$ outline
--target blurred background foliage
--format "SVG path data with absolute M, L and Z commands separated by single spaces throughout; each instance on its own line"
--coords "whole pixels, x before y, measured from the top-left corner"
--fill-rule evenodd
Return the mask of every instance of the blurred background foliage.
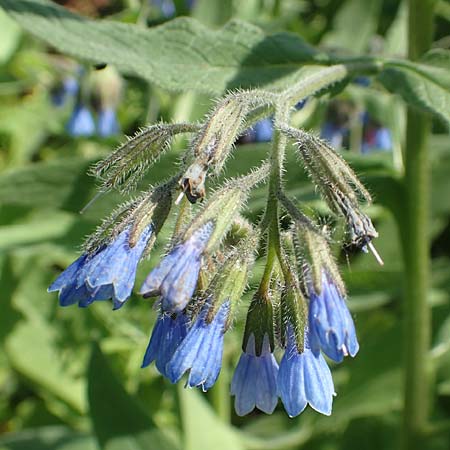
M 324 133 L 326 124 L 335 126 L 343 154 L 373 193 L 376 201 L 369 211 L 381 237 L 375 242 L 386 263 L 382 268 L 369 256 L 348 251 L 338 253 L 361 346 L 359 355 L 335 368 L 336 397 L 332 417 L 323 417 L 308 409 L 296 419 L 289 419 L 281 407 L 271 417 L 257 412 L 242 419 L 233 414 L 228 393 L 229 379 L 240 352 L 243 315 L 228 336 L 220 381 L 207 395 L 165 382 L 154 367 L 139 369 L 155 317 L 149 303 L 136 296 L 121 310 L 112 312 L 109 302 L 93 304 L 89 309 L 60 308 L 55 295 L 46 294 L 49 283 L 77 256 L 82 240 L 122 198 L 117 192 L 105 195 L 82 215 L 78 212 L 95 194 L 95 181 L 86 175 L 89 165 L 108 154 L 124 139 L 123 134 L 132 135 L 143 125 L 161 120 L 199 120 L 212 104 L 210 96 L 188 92 L 175 95 L 130 75 L 120 78 L 120 85 L 108 82 L 102 71 L 60 55 L 23 31 L 10 17 L 0 11 L 0 450 L 188 449 L 193 450 L 306 448 L 311 449 L 396 449 L 402 402 L 402 315 L 403 265 L 400 244 L 404 218 L 402 188 L 398 180 L 403 171 L 401 145 L 404 140 L 404 104 L 373 82 L 354 82 L 345 91 L 309 101 L 294 115 L 295 124 Z M 181 15 L 190 15 L 213 29 L 234 18 L 250 21 L 268 32 L 287 31 L 300 34 L 308 43 L 328 51 L 406 56 L 406 10 L 397 0 L 196 0 L 59 0 L 62 5 L 84 15 L 152 27 Z M 430 151 L 432 166 L 432 215 L 431 219 L 432 285 L 429 298 L 433 308 L 433 338 L 434 420 L 450 417 L 450 143 L 444 125 L 435 121 Z M 340 228 L 320 201 L 291 151 L 285 180 L 289 190 L 324 226 Z M 225 173 L 228 177 L 246 171 L 267 154 L 269 144 L 253 133 L 243 136 Z M 94 124 L 80 133 L 69 126 L 80 97 L 66 88 L 64 102 L 55 98 L 69 79 L 75 80 Z M 95 132 L 95 122 L 101 116 L 96 96 L 118 97 L 114 106 L 121 132 Z M 437 4 L 435 44 L 449 48 L 450 3 L 442 1 Z M 185 142 L 180 140 L 149 174 L 144 183 L 153 183 L 169 175 Z M 137 284 L 141 282 L 163 251 L 171 230 L 166 227 L 150 260 L 140 265 Z M 263 212 L 265 191 L 262 187 L 254 193 L 245 214 L 255 219 Z M 450 433 L 446 428 L 430 436 L 427 449 L 449 449 Z M 373 131 L 388 130 L 389 142 L 374 149 Z M 257 262 L 250 287 L 255 286 L 262 266 Z

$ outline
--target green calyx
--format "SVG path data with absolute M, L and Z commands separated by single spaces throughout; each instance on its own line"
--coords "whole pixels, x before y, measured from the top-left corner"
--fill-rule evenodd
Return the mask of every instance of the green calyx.
M 219 245 L 230 228 L 239 212 L 244 205 L 248 197 L 250 190 L 267 176 L 269 171 L 267 164 L 264 164 L 256 170 L 245 176 L 235 179 L 230 180 L 225 187 L 213 194 L 202 210 L 191 223 L 184 234 L 183 240 L 188 239 L 194 232 L 205 224 L 211 222 L 215 225 L 205 250 L 206 253 L 212 253 Z
M 255 340 L 255 350 L 256 356 L 259 356 L 262 352 L 264 337 L 267 336 L 269 340 L 271 351 L 273 351 L 275 347 L 274 332 L 274 311 L 269 292 L 261 292 L 259 289 L 255 294 L 250 304 L 247 315 L 242 348 L 245 352 L 250 337 L 253 333 Z
M 307 325 L 307 304 L 305 299 L 300 290 L 295 274 L 288 269 L 290 271 L 290 275 L 285 274 L 285 284 L 281 295 L 280 308 L 280 322 L 278 325 L 280 332 L 280 339 L 283 345 L 286 345 L 287 338 L 286 333 L 288 325 L 290 325 L 296 340 L 297 349 L 301 352 L 304 347 L 305 330 Z
M 298 265 L 307 278 L 303 280 L 304 287 L 304 292 L 308 292 L 307 284 L 311 282 L 317 294 L 320 294 L 322 287 L 322 275 L 324 271 L 331 276 L 336 286 L 342 295 L 346 294 L 345 286 L 334 258 L 326 238 L 320 230 L 313 224 L 311 220 L 300 211 L 289 198 L 282 193 L 279 196 L 284 207 L 291 217 L 293 222 L 291 230 L 292 236 L 292 241 L 295 245 L 294 253 L 296 257 Z

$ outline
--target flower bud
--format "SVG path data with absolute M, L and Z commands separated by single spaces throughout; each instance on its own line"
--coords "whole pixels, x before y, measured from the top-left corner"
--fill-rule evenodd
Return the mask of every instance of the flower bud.
M 190 202 L 194 203 L 205 196 L 205 181 L 208 170 L 217 175 L 221 170 L 232 149 L 234 143 L 245 128 L 245 118 L 252 108 L 266 104 L 271 101 L 267 94 L 258 91 L 248 92 L 244 91 L 229 94 L 218 103 L 192 142 L 191 149 L 193 161 L 185 172 L 180 181 L 181 190 L 185 193 Z
M 196 130 L 197 126 L 186 124 L 165 124 L 162 123 L 142 129 L 135 136 L 130 138 L 109 156 L 96 164 L 91 168 L 90 173 L 101 180 L 100 190 L 105 192 L 111 189 L 118 189 L 122 192 L 126 193 L 132 191 L 147 171 L 169 147 L 174 136 L 178 134 L 191 132 Z
M 212 196 L 208 202 L 190 224 L 185 232 L 185 237 L 188 237 L 204 224 L 210 222 L 213 224 L 213 230 L 206 247 L 205 251 L 211 253 L 216 249 L 232 224 L 239 211 L 244 205 L 248 197 L 249 192 L 254 186 L 265 178 L 268 174 L 268 165 L 263 164 L 260 168 L 245 176 L 229 181 L 226 186 L 214 194 Z
M 298 153 L 308 173 L 317 186 L 323 197 L 332 211 L 343 216 L 347 223 L 350 244 L 364 249 L 378 234 L 375 229 L 369 217 L 361 211 L 359 203 L 360 198 L 369 203 L 371 202 L 371 196 L 359 180 L 353 171 L 341 156 L 324 141 L 303 131 L 288 127 L 281 130 L 292 138 L 297 140 Z

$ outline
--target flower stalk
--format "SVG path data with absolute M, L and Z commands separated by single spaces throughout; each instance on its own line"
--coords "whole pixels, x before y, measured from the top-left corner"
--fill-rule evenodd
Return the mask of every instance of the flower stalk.
M 407 114 L 407 123 L 404 179 L 406 196 L 407 214 L 405 233 L 402 243 L 405 262 L 405 271 L 406 285 L 404 305 L 405 322 L 404 337 L 404 349 L 405 353 L 404 366 L 405 381 L 404 390 L 404 407 L 402 447 L 409 450 L 423 448 L 422 438 L 426 428 L 429 413 L 430 375 L 428 352 L 430 341 L 430 308 L 428 300 L 430 260 L 429 249 L 429 213 L 430 179 L 428 155 L 428 140 L 431 125 L 429 117 L 410 109 Z M 409 57 L 415 61 L 430 47 L 432 39 L 433 10 L 434 0 L 409 0 L 409 26 L 408 31 Z

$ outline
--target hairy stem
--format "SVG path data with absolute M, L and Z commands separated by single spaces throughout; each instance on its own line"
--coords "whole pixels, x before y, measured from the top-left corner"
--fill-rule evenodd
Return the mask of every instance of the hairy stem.
M 429 251 L 429 233 L 428 220 L 430 211 L 429 206 L 429 185 L 428 138 L 430 130 L 430 120 L 415 110 L 408 110 L 405 158 L 405 176 L 407 216 L 403 250 L 405 262 L 406 285 L 404 307 L 405 318 L 404 347 L 405 356 L 404 365 L 405 372 L 403 444 L 403 448 L 409 450 L 423 448 L 422 438 L 426 428 L 429 410 L 430 385 L 428 351 L 430 339 L 430 310 L 428 301 L 430 256 Z M 433 10 L 434 0 L 409 0 L 409 27 L 408 31 L 409 57 L 415 61 L 430 47 L 432 36 Z

